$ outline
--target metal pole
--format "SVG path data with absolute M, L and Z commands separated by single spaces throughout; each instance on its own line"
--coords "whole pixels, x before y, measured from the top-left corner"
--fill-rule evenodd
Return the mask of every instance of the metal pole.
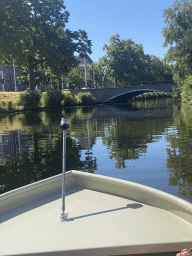
M 85 86 L 87 89 L 87 76 L 86 63 L 85 52 L 84 54 L 84 64 L 85 78 Z
M 15 91 L 17 91 L 16 82 L 16 75 L 15 68 L 14 61 L 13 59 L 13 64 L 14 78 L 14 83 Z
M 61 118 L 61 123 L 60 125 L 63 130 L 63 149 L 62 166 L 62 170 L 63 174 L 62 181 L 62 208 L 61 208 L 62 210 L 60 218 L 62 222 L 67 220 L 68 214 L 69 213 L 65 212 L 65 169 L 66 153 L 66 130 L 68 127 L 68 120 L 65 118 Z
M 95 69 L 93 67 L 93 83 L 95 89 Z
M 63 90 L 63 77 L 61 77 L 62 81 L 62 92 Z
M 3 64 L 2 67 L 2 81 L 4 78 L 4 73 Z M 5 90 L 4 83 L 2 83 L 2 90 L 4 93 Z

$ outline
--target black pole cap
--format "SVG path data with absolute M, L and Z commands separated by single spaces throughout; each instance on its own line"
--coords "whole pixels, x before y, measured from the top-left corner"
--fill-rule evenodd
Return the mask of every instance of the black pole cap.
M 62 118 L 61 119 L 60 127 L 65 130 L 69 127 L 68 123 L 68 119 L 64 117 Z

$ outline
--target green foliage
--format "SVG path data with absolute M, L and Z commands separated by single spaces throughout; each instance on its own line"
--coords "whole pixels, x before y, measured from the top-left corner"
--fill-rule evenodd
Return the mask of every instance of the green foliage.
M 33 75 L 33 79 L 34 85 L 38 85 L 38 87 L 41 87 L 47 85 L 48 81 L 47 83 L 47 75 L 45 75 L 45 72 L 50 73 L 50 71 L 42 68 L 39 65 L 34 72 Z M 17 82 L 20 84 L 25 84 L 23 85 L 29 84 L 29 72 L 28 67 L 27 69 L 26 67 L 22 69 L 21 72 L 20 76 L 17 76 Z
M 63 92 L 64 98 L 61 103 L 62 107 L 71 107 L 76 105 L 77 101 L 74 95 L 72 95 L 72 93 L 67 91 L 65 92 Z
M 110 44 L 109 46 L 105 45 L 103 49 L 107 51 L 107 55 L 108 65 L 109 65 L 113 75 L 122 85 L 125 85 L 126 81 L 128 82 L 132 82 L 136 81 L 136 78 L 140 80 L 141 80 L 141 69 L 140 64 L 142 64 L 139 60 L 139 55 L 143 57 L 144 53 L 142 45 L 138 45 L 134 43 L 131 39 L 125 40 L 120 40 L 120 37 L 117 33 L 116 35 L 111 37 L 110 40 Z
M 20 100 L 20 93 L 18 92 L 0 92 L 0 114 L 14 112 L 23 110 L 24 107 L 20 105 L 19 106 Z
M 192 149 L 191 145 L 192 129 L 192 107 L 190 104 L 184 103 L 181 108 L 175 104 L 174 109 L 174 124 L 177 128 L 178 132 L 175 134 L 170 134 L 167 139 L 170 143 L 170 147 L 167 150 L 167 156 L 168 154 L 167 162 L 167 166 L 170 176 L 169 180 L 170 184 L 178 187 L 178 192 L 179 196 L 192 200 Z
M 182 91 L 180 87 L 176 86 L 178 87 L 173 87 L 173 93 L 174 93 L 173 97 L 175 101 L 180 102 L 181 100 L 181 91 Z
M 188 85 L 183 85 L 183 81 L 189 76 L 192 75 L 192 50 L 191 46 L 192 42 L 192 0 L 176 0 L 171 8 L 164 10 L 164 15 L 166 26 L 162 32 L 165 39 L 164 47 L 170 46 L 170 47 L 166 56 L 166 60 L 173 63 L 173 68 L 174 80 L 178 85 L 178 90 L 175 90 L 175 98 L 180 100 L 180 95 L 182 88 L 184 89 L 183 93 L 185 100 L 190 96 L 190 90 L 187 89 Z M 187 97 L 187 92 L 189 94 Z M 185 86 L 185 88 L 182 87 Z
M 29 91 L 25 91 L 20 93 L 20 99 L 19 104 L 24 107 L 25 110 L 31 110 L 38 109 L 39 107 L 39 102 L 40 104 L 41 95 L 36 91 L 27 92 Z
M 88 80 L 88 84 L 93 84 L 95 81 L 96 86 L 100 88 L 107 87 L 111 86 L 114 82 L 114 78 L 112 75 L 111 70 L 108 64 L 106 56 L 100 58 L 98 62 L 95 62 L 88 66 L 87 71 Z M 94 71 L 94 76 L 95 80 L 93 80 L 93 73 Z
M 103 59 L 103 64 L 105 68 L 104 74 L 107 74 L 111 79 L 113 85 L 113 79 L 115 78 L 117 82 L 118 86 L 140 85 L 144 84 L 167 83 L 173 83 L 172 75 L 172 71 L 170 67 L 164 62 L 155 56 L 145 55 L 143 47 L 141 44 L 135 44 L 131 39 L 125 40 L 121 40 L 119 34 L 115 34 L 117 35 L 111 37 L 109 46 L 105 45 L 103 49 L 106 50 L 106 55 Z
M 13 110 L 13 102 L 12 101 L 8 101 L 7 103 L 3 101 L 1 101 L 0 104 L 0 114 L 8 113 Z
M 49 68 L 54 75 L 58 77 L 69 72 L 71 68 L 73 68 L 78 65 L 74 52 L 80 52 L 83 50 L 91 54 L 91 41 L 89 40 L 86 32 L 82 30 L 75 31 L 73 32 L 68 29 L 65 29 L 65 24 L 68 22 L 69 12 L 65 11 L 64 0 L 32 0 L 28 1 L 16 0 L 1 0 L 0 3 L 0 59 L 4 62 L 12 61 L 15 60 L 15 63 L 18 67 L 27 68 L 29 75 L 29 82 L 30 90 L 33 90 L 34 82 L 34 72 L 40 68 Z
M 62 104 L 61 106 L 62 99 L 63 101 L 64 95 L 59 90 L 55 90 L 51 91 L 47 90 L 49 91 L 42 93 L 41 102 L 40 102 L 42 107 L 45 108 L 52 109 L 61 108 Z
M 9 111 L 11 111 L 13 107 L 13 105 L 12 101 L 9 101 L 7 107 Z
M 82 105 L 90 105 L 95 103 L 95 99 L 91 93 L 90 92 L 82 93 L 83 92 L 79 93 L 76 97 L 77 97 L 77 104 Z
M 183 118 L 183 120 L 185 124 L 186 128 L 188 128 L 191 132 L 192 126 L 192 102 L 188 101 L 190 102 L 188 102 L 184 104 L 182 104 L 181 111 Z
M 189 76 L 188 78 L 184 80 L 182 93 L 181 94 L 181 98 L 182 102 L 187 102 L 191 104 L 192 104 L 192 76 Z
M 82 86 L 84 84 L 85 80 L 84 76 L 85 77 L 83 70 L 78 67 L 75 68 L 71 69 L 71 70 L 67 76 L 65 80 L 66 85 L 68 82 L 69 84 L 69 85 L 74 87 L 77 86 Z
M 131 99 L 131 101 L 136 100 L 142 100 L 149 99 L 160 98 L 171 97 L 169 94 L 161 92 L 148 92 L 150 93 L 145 93 L 138 95 L 135 97 Z

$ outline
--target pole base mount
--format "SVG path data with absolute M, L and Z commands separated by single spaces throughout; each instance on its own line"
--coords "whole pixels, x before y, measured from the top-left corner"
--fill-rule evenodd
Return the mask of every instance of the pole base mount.
M 68 213 L 69 212 L 64 212 L 63 214 L 62 212 L 60 218 L 61 222 L 67 221 Z

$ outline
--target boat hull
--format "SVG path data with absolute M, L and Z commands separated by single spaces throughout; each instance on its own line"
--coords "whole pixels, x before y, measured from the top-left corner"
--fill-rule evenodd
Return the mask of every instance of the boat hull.
M 0 255 L 126 255 L 164 253 L 174 253 L 186 247 L 192 247 L 192 204 L 176 197 L 152 188 L 135 183 L 98 175 L 74 171 L 66 173 L 66 209 L 69 214 L 67 222 L 60 222 L 61 204 L 61 189 L 62 175 L 58 175 L 23 187 L 4 194 L 0 196 Z

